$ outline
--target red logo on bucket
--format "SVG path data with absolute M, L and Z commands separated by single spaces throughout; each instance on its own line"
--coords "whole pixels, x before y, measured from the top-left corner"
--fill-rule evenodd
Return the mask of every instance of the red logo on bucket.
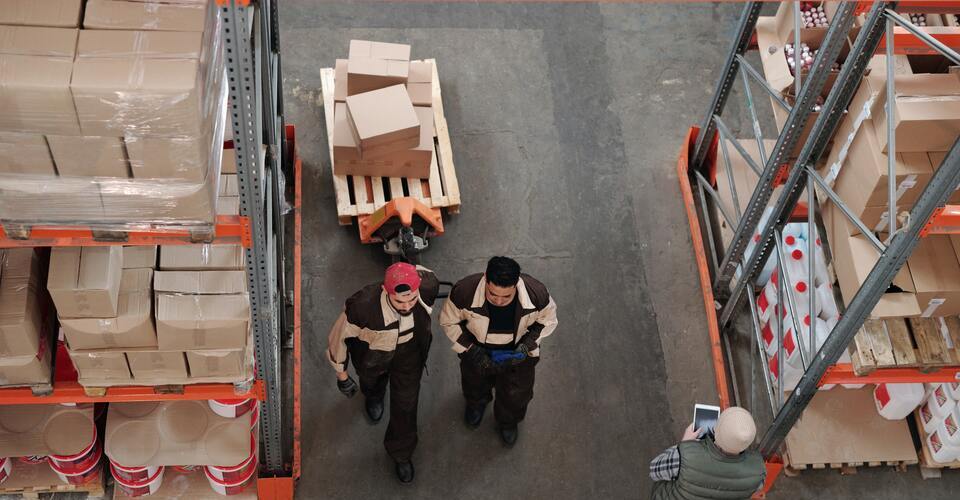
M 784 339 L 784 349 L 788 355 L 792 355 L 795 349 L 795 344 L 793 340 L 794 336 L 792 330 L 788 330 L 787 334 Z
M 930 442 L 933 448 L 934 452 L 939 452 L 943 446 L 937 432 L 935 432 L 930 435 Z
M 938 406 L 945 406 L 949 399 L 945 392 L 944 386 L 940 384 L 934 391 L 934 392 Z
M 956 436 L 958 430 L 958 426 L 953 414 L 952 413 L 945 418 L 944 424 L 947 430 L 949 436 Z
M 765 312 L 769 304 L 767 300 L 766 295 L 765 293 L 761 293 L 757 300 L 757 304 L 761 312 Z
M 890 402 L 891 398 L 886 384 L 878 384 L 875 389 L 874 395 L 879 404 L 882 409 Z
M 764 342 L 768 345 L 772 345 L 773 341 L 773 335 L 769 321 L 762 329 L 762 335 Z
M 929 407 L 929 402 L 921 406 L 920 412 L 921 418 L 924 424 L 928 424 L 933 418 L 932 412 Z

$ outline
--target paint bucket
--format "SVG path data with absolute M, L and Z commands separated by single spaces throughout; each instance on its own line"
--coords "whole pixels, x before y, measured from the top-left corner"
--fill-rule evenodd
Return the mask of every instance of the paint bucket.
M 941 435 L 939 429 L 936 429 L 926 437 L 926 444 L 932 456 L 933 460 L 939 463 L 948 463 L 958 458 L 958 449 L 949 445 Z
M 12 470 L 12 460 L 9 458 L 2 458 L 0 461 L 0 485 L 9 478 Z
M 960 450 L 960 408 L 954 406 L 944 419 L 942 419 L 937 428 L 941 437 L 943 438 L 945 442 L 951 446 L 956 447 Z
M 257 443 L 255 434 L 252 431 L 250 437 L 251 445 L 251 449 L 249 457 L 239 464 L 232 466 L 206 466 L 205 468 L 208 475 L 216 479 L 226 483 L 236 482 L 249 476 L 250 472 L 256 470 Z
M 155 476 L 159 466 L 135 467 L 129 467 L 119 464 L 110 458 L 111 473 L 115 479 L 121 479 L 129 483 L 137 483 L 146 481 Z
M 235 481 L 224 481 L 212 476 L 209 468 L 205 468 L 205 474 L 212 489 L 220 495 L 229 496 L 235 495 L 242 492 L 256 475 L 256 467 L 254 466 L 249 471 L 246 476 Z
M 259 410 L 259 402 L 257 404 L 250 413 L 251 430 L 255 430 L 259 422 L 260 411 Z
M 157 492 L 161 486 L 163 478 L 164 467 L 158 467 L 153 475 L 145 480 L 139 481 L 126 481 L 118 477 L 115 467 L 111 464 L 111 469 L 116 482 L 117 487 L 127 496 L 132 497 L 146 496 Z
M 71 455 L 50 455 L 49 460 L 52 466 L 57 470 L 67 473 L 76 473 L 88 470 L 100 460 L 102 453 L 102 448 L 98 440 L 96 427 L 94 427 L 93 439 L 89 445 L 79 453 Z
M 100 472 L 99 463 L 102 456 L 102 449 L 98 446 L 93 457 L 89 462 L 89 466 L 85 469 L 81 470 L 66 470 L 59 468 L 53 460 L 48 461 L 50 466 L 63 482 L 73 485 L 81 485 L 86 484 L 98 477 Z
M 208 404 L 215 413 L 226 418 L 237 418 L 247 413 L 257 405 L 257 399 L 249 398 L 251 399 L 223 399 L 209 400 Z
M 879 415 L 888 420 L 900 420 L 906 418 L 923 400 L 924 388 L 922 384 L 916 383 L 883 383 L 876 385 L 873 393 L 875 405 Z

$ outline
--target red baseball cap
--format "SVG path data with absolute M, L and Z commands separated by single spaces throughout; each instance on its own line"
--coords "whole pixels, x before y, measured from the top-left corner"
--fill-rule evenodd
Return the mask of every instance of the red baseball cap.
M 396 288 L 401 285 L 407 285 L 411 291 L 418 289 L 421 283 L 421 279 L 417 271 L 416 267 L 408 263 L 399 262 L 388 267 L 385 273 L 383 285 L 388 294 L 397 295 Z

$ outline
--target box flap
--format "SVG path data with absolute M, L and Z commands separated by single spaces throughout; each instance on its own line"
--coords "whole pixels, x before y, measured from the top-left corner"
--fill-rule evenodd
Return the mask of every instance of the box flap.
M 82 8 L 82 0 L 3 0 L 3 6 L 0 10 L 0 24 L 7 25 L 24 25 L 33 26 L 78 27 Z

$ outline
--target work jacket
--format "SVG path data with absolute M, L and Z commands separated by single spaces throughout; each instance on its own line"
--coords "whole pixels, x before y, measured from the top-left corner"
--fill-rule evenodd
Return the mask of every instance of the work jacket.
M 652 500 L 746 500 L 756 493 L 764 481 L 765 467 L 762 457 L 755 451 L 749 450 L 737 455 L 729 455 L 722 452 L 710 437 L 696 441 L 683 441 L 678 446 L 680 457 L 680 468 L 677 480 L 654 482 Z
M 346 300 L 345 307 L 332 328 L 328 338 L 328 359 L 338 373 L 345 371 L 348 359 L 348 342 L 354 342 L 356 348 L 349 351 L 362 359 L 354 359 L 354 365 L 358 370 L 389 363 L 398 345 L 408 342 L 415 342 L 425 363 L 432 339 L 431 320 L 432 307 L 438 294 L 439 283 L 433 272 L 419 265 L 418 272 L 421 278 L 418 303 L 413 309 L 414 330 L 400 336 L 400 316 L 390 303 L 388 296 L 381 283 L 366 286 Z
M 514 333 L 488 333 L 489 315 L 485 297 L 486 278 L 482 272 L 462 279 L 453 287 L 440 315 L 440 323 L 447 336 L 453 343 L 453 350 L 460 354 L 476 344 L 489 347 L 515 344 L 523 339 L 525 335 L 532 335 L 538 347 L 529 353 L 530 356 L 539 356 L 539 346 L 543 338 L 549 336 L 557 326 L 556 305 L 546 288 L 541 282 L 523 273 L 517 285 L 517 302 L 515 329 Z

